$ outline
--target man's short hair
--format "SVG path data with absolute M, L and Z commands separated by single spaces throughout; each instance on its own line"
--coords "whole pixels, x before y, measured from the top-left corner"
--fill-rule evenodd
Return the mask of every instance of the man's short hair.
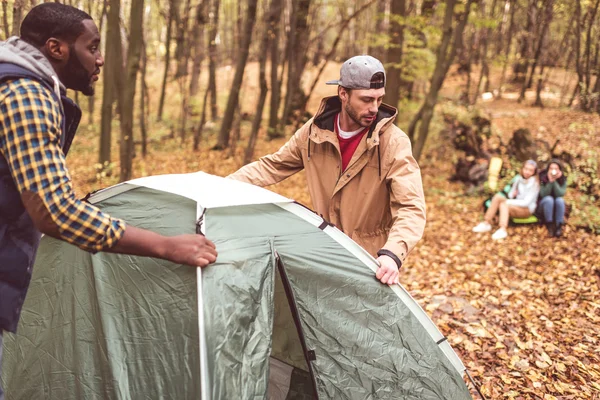
M 353 89 L 341 86 L 338 86 L 338 96 L 341 89 L 344 89 L 346 93 L 348 93 L 349 97 L 351 94 Z
M 23 40 L 36 47 L 43 47 L 49 38 L 53 38 L 60 39 L 72 43 L 83 33 L 84 27 L 82 22 L 86 20 L 92 20 L 91 16 L 85 12 L 74 7 L 58 3 L 43 3 L 31 9 L 22 22 L 20 29 L 20 36 Z

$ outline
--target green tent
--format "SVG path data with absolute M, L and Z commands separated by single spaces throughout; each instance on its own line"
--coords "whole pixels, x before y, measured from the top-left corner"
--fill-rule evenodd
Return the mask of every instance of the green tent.
M 427 315 L 401 286 L 381 285 L 374 276 L 376 261 L 340 231 L 309 210 L 275 193 L 243 183 L 201 173 L 141 178 L 91 194 L 88 201 L 131 224 L 167 235 L 195 232 L 199 229 L 218 245 L 218 262 L 201 270 L 156 259 L 101 253 L 92 255 L 51 237 L 43 237 L 17 335 L 5 335 L 2 375 L 7 400 L 54 399 L 267 399 L 472 399 L 463 378 L 465 367 Z

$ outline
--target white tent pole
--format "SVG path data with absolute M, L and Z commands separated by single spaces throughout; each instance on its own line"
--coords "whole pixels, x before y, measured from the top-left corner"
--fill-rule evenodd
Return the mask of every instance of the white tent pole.
M 208 376 L 208 371 L 207 352 L 205 330 L 204 317 L 202 277 L 202 268 L 197 266 L 197 287 L 198 317 L 199 339 L 200 374 L 201 394 L 201 400 L 211 400 Z M 197 228 L 199 229 L 198 234 L 205 234 L 205 224 L 203 223 L 204 213 L 205 210 L 198 203 L 197 208 Z
M 201 267 L 197 267 L 197 281 L 198 303 L 198 316 L 199 338 L 200 373 L 201 393 L 201 400 L 211 400 L 207 375 L 208 368 L 207 363 L 207 357 L 204 320 L 203 305 L 202 278 L 202 271 Z

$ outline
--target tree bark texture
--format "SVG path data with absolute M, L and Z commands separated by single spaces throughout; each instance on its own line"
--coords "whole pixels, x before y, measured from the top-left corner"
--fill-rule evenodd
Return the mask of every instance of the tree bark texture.
M 270 140 L 283 136 L 282 132 L 279 128 L 279 111 L 281 99 L 281 80 L 279 79 L 278 70 L 280 62 L 280 56 L 279 58 L 280 48 L 281 16 L 284 6 L 281 1 L 271 3 L 275 4 L 277 9 L 272 9 L 273 13 L 270 23 L 271 34 L 270 43 L 270 58 L 271 68 L 270 72 L 271 92 L 270 100 L 269 121 L 267 135 Z
M 165 49 L 165 64 L 162 81 L 160 96 L 157 115 L 157 121 L 162 121 L 163 115 L 165 98 L 169 72 L 169 68 L 171 59 L 171 51 L 172 31 L 175 19 L 175 12 L 176 14 L 175 6 L 176 0 L 171 0 L 169 3 L 169 10 L 167 26 Z
M 212 120 L 216 120 L 218 118 L 217 99 L 216 67 L 217 63 L 217 45 L 216 41 L 218 32 L 219 16 L 220 0 L 213 0 L 213 5 L 211 13 L 212 14 L 209 32 L 209 81 L 208 85 L 209 89 L 211 102 L 210 107 Z
M 279 19 L 279 15 L 281 12 L 281 5 L 279 0 L 271 0 L 269 14 L 267 18 L 259 49 L 259 74 L 258 79 L 260 87 L 260 92 L 258 101 L 247 146 L 245 150 L 244 159 L 244 164 L 249 163 L 252 159 L 262 120 L 262 118 L 268 90 L 266 75 L 266 65 L 269 46 L 273 36 L 273 30 Z M 277 71 L 275 66 L 275 76 Z
M 306 47 L 307 40 L 306 39 L 309 35 L 308 22 L 308 18 L 311 0 L 293 0 L 294 7 L 291 14 L 290 29 L 288 40 L 288 73 L 286 89 L 286 96 L 281 124 L 285 125 L 290 122 L 293 111 L 300 108 L 304 93 L 301 86 L 301 80 L 307 60 Z
M 105 168 L 111 161 L 111 153 L 113 110 L 114 103 L 120 101 L 118 98 L 120 85 L 118 81 L 122 79 L 123 73 L 120 21 L 120 12 L 121 4 L 120 0 L 110 0 L 108 8 L 107 21 L 106 42 L 112 44 L 105 47 L 105 62 L 103 76 L 103 97 L 101 109 L 101 126 L 100 139 L 99 162 Z
M 507 0 L 507 4 L 506 6 L 510 8 L 510 20 L 508 29 L 507 34 L 506 44 L 504 48 L 504 57 L 502 70 L 499 84 L 498 89 L 498 95 L 496 96 L 498 99 L 502 97 L 502 88 L 504 84 L 510 56 L 510 52 L 512 45 L 514 28 L 514 24 L 516 5 L 512 0 Z
M 258 0 L 249 0 L 247 6 L 247 12 L 243 36 L 243 41 L 241 45 L 235 72 L 226 108 L 220 130 L 218 142 L 215 147 L 218 149 L 225 149 L 229 144 L 229 138 L 235 110 L 238 106 L 240 89 L 241 89 L 244 72 L 246 66 L 249 53 L 249 49 L 252 37 L 252 33 L 255 21 Z
M 11 36 L 18 36 L 20 31 L 20 27 L 23 16 L 23 11 L 25 4 L 25 0 L 15 0 L 13 6 L 13 20 Z
M 378 36 L 385 32 L 389 32 L 389 14 L 387 13 L 389 9 L 389 0 L 379 0 L 377 3 L 375 20 L 377 20 L 377 26 L 376 31 L 373 33 Z M 377 45 L 375 46 L 370 43 L 369 46 L 369 54 L 380 60 L 383 64 L 387 63 L 387 52 L 384 45 Z M 376 42 L 383 39 L 380 37 L 375 37 L 373 41 Z
M 390 38 L 390 42 L 387 52 L 386 79 L 386 93 L 384 101 L 396 108 L 400 99 L 401 77 L 401 69 L 403 52 L 404 32 L 404 25 L 400 23 L 400 19 L 406 18 L 406 0 L 392 0 L 391 2 L 389 34 Z
M 535 71 L 540 60 L 544 46 L 545 38 L 552 20 L 554 0 L 546 0 L 544 9 L 545 11 L 541 21 L 542 25 L 540 35 L 538 35 L 534 57 L 529 77 L 527 80 L 527 84 L 526 88 L 531 88 L 535 77 Z
M 130 180 L 132 176 L 132 165 L 134 149 L 133 132 L 134 110 L 134 102 L 136 89 L 137 75 L 139 70 L 141 53 L 143 42 L 143 22 L 144 0 L 131 0 L 130 25 L 130 39 L 127 54 L 126 79 L 123 94 L 121 125 L 120 162 L 120 181 Z
M 147 67 L 147 53 L 145 39 L 142 48 L 140 71 L 141 70 L 141 79 L 140 85 L 141 89 L 140 102 L 140 112 L 139 119 L 141 135 L 141 139 L 142 157 L 146 158 L 147 154 L 148 137 L 147 132 L 147 121 L 149 100 L 148 91 L 148 87 L 146 79 Z
M 7 0 L 3 0 L 2 3 L 2 10 L 3 14 L 2 19 L 4 35 L 3 39 L 5 40 L 10 36 L 11 32 L 11 31 L 8 20 L 8 2 Z
M 193 52 L 192 70 L 190 80 L 190 96 L 193 97 L 198 93 L 199 87 L 199 79 L 201 70 L 201 66 L 205 56 L 204 48 L 205 44 L 204 35 L 205 27 L 208 21 L 207 10 L 208 0 L 202 0 L 196 8 L 196 14 L 192 31 L 191 41 L 191 45 Z

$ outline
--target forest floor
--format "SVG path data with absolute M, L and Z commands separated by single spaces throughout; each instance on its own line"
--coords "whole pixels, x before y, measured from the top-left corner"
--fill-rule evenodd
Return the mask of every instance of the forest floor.
M 448 182 L 456 156 L 440 150 L 450 146 L 434 133 L 421 164 L 427 203 L 427 224 L 424 237 L 408 258 L 401 272 L 401 282 L 428 313 L 456 350 L 488 399 L 600 399 L 600 237 L 567 224 L 563 239 L 548 239 L 542 226 L 525 226 L 510 228 L 508 238 L 502 241 L 492 241 L 489 234 L 472 234 L 471 229 L 481 218 L 481 196 L 466 196 L 462 184 Z M 516 128 L 526 127 L 552 144 L 557 138 L 570 151 L 600 148 L 600 116 L 569 110 L 555 104 L 542 109 L 531 107 L 529 98 L 522 104 L 517 103 L 514 88 L 508 88 L 501 100 L 479 103 L 491 116 L 494 129 L 509 136 Z M 189 139 L 184 145 L 177 139 L 167 139 L 172 120 L 161 123 L 153 122 L 148 156 L 144 159 L 138 155 L 134 162 L 134 177 L 158 174 L 202 171 L 223 176 L 240 167 L 250 122 L 244 120 L 241 143 L 233 154 L 207 150 L 215 143 L 216 127 L 209 128 L 200 151 L 193 153 Z M 100 176 L 90 161 L 98 158 L 97 124 L 82 125 L 68 160 L 77 191 L 81 194 L 117 183 L 118 162 L 110 166 L 116 173 L 112 176 Z M 273 190 L 310 206 L 304 174 L 300 173 L 275 186 Z M 252 115 L 257 91 L 252 79 L 245 79 L 242 109 Z M 270 142 L 260 139 L 255 150 L 257 157 L 277 150 L 286 140 L 281 138 Z M 319 85 L 307 108 L 315 112 L 320 96 L 336 95 L 335 87 Z M 449 102 L 463 82 L 459 76 L 451 76 L 443 94 Z M 406 128 L 415 104 L 403 103 L 400 107 L 399 127 Z M 333 63 L 325 71 L 322 81 L 337 77 L 339 65 Z M 222 87 L 228 88 L 232 70 L 221 69 Z M 167 115 L 177 115 L 176 100 L 177 94 L 173 92 Z M 248 76 L 256 76 L 256 65 L 250 63 Z M 438 131 L 443 127 L 438 116 L 432 128 Z M 118 158 L 118 149 L 115 145 L 112 158 Z M 567 202 L 576 199 L 567 194 Z M 552 99 L 552 89 L 545 94 Z M 221 112 L 225 101 L 220 99 Z

